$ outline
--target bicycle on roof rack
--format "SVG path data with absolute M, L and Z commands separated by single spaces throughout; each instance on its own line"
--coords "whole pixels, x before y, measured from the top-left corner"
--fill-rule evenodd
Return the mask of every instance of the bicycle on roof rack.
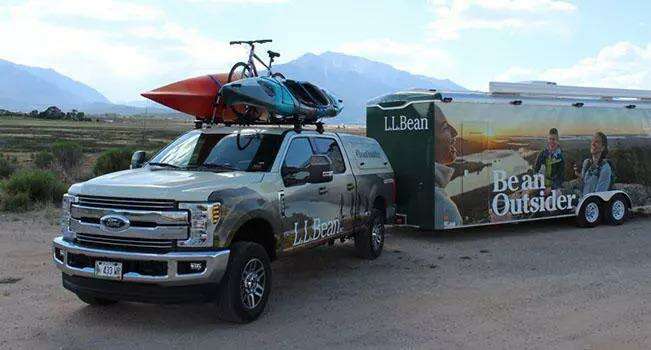
M 267 51 L 269 58 L 269 64 L 267 65 L 255 52 L 255 44 L 262 44 L 272 42 L 272 39 L 261 39 L 263 40 L 241 41 L 231 41 L 229 45 L 236 45 L 245 44 L 250 46 L 249 54 L 247 62 L 238 62 L 234 64 L 229 73 L 228 78 L 228 83 L 242 79 L 259 76 L 255 61 L 256 60 L 266 68 L 268 77 L 285 79 L 284 75 L 278 72 L 273 73 L 271 67 L 275 58 L 280 57 L 279 53 L 269 50 Z M 237 117 L 249 121 L 255 121 L 260 117 L 261 113 L 257 108 L 245 105 L 232 108 Z
M 260 44 L 272 42 L 269 38 L 264 40 L 242 41 L 231 41 L 230 45 L 246 44 L 250 46 L 248 61 L 246 62 L 237 62 L 231 69 L 229 73 L 228 82 L 230 82 L 245 78 L 259 76 L 255 62 L 256 60 L 267 69 L 267 75 L 271 77 L 285 78 L 281 73 L 277 72 L 276 73 L 272 72 L 271 67 L 275 58 L 280 57 L 279 53 L 269 50 L 267 52 L 269 56 L 269 64 L 265 64 L 261 58 L 255 53 L 255 43 Z

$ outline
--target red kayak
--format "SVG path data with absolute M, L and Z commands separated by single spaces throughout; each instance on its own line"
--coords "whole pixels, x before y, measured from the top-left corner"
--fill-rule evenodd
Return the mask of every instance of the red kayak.
M 213 119 L 217 122 L 227 122 L 236 120 L 236 116 L 232 109 L 227 107 L 220 103 L 217 103 L 217 95 L 222 86 L 228 82 L 228 73 L 220 73 L 222 74 L 204 75 L 179 81 L 141 94 L 144 97 L 178 111 L 194 116 L 198 119 Z

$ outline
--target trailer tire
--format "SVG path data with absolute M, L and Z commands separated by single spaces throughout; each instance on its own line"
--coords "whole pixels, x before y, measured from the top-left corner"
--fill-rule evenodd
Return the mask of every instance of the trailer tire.
M 380 256 L 383 248 L 385 235 L 384 216 L 383 212 L 378 209 L 373 209 L 367 225 L 364 230 L 357 233 L 354 237 L 355 247 L 358 255 L 365 259 L 373 260 Z
M 577 219 L 578 226 L 583 227 L 594 227 L 600 224 L 603 218 L 603 207 L 602 202 L 599 198 L 595 197 L 591 197 L 584 201 L 580 209 L 578 214 Z
M 115 300 L 97 297 L 79 293 L 80 294 L 76 294 L 79 299 L 83 302 L 89 305 L 94 306 L 106 306 L 114 304 L 118 302 Z
M 248 323 L 258 318 L 264 310 L 271 288 L 271 269 L 269 256 L 262 245 L 251 242 L 235 242 L 232 246 L 227 270 L 221 281 L 217 302 L 218 312 L 218 317 L 226 321 L 238 323 Z
M 606 206 L 605 216 L 608 223 L 612 225 L 621 225 L 627 218 L 629 214 L 629 207 L 628 202 L 624 195 L 619 194 L 612 197 L 608 202 Z

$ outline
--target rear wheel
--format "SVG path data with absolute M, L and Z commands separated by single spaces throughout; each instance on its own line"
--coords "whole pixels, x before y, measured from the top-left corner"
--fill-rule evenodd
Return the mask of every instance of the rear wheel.
M 594 227 L 600 224 L 602 220 L 603 216 L 603 212 L 601 202 L 598 198 L 593 197 L 586 200 L 583 204 L 579 211 L 578 218 L 577 216 L 578 225 L 582 227 Z
M 247 105 L 238 105 L 234 106 L 230 106 L 236 116 L 241 120 L 245 122 L 252 122 L 258 120 L 261 114 L 261 112 L 255 107 Z M 237 62 L 231 69 L 229 73 L 228 79 L 228 83 L 247 78 L 254 77 L 253 71 L 247 63 L 241 62 Z
M 623 195 L 619 194 L 612 197 L 608 203 L 605 213 L 606 219 L 607 222 L 614 225 L 620 225 L 625 221 L 628 216 L 629 209 L 627 200 Z
M 385 233 L 384 220 L 384 213 L 378 209 L 373 209 L 366 228 L 355 235 L 354 240 L 357 253 L 360 257 L 371 260 L 379 257 L 382 251 L 384 242 Z
M 281 73 L 277 72 L 275 73 L 273 73 L 272 76 L 274 78 L 279 78 L 283 80 L 286 80 L 285 76 Z
M 106 306 L 111 305 L 117 303 L 117 302 L 118 301 L 104 298 L 95 297 L 79 293 L 81 294 L 77 294 L 77 296 L 80 300 L 89 305 L 94 306 Z
M 236 242 L 232 246 L 228 267 L 220 286 L 220 294 L 218 298 L 219 317 L 227 321 L 241 323 L 248 323 L 258 318 L 263 311 L 267 302 L 271 287 L 271 269 L 270 262 L 267 252 L 261 245 L 251 242 Z

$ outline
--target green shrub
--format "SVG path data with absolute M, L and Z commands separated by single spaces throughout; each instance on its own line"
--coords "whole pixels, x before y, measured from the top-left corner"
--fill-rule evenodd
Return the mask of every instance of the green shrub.
M 12 201 L 20 203 L 26 195 L 30 204 L 35 202 L 44 203 L 60 203 L 63 194 L 66 192 L 66 187 L 56 176 L 53 172 L 38 170 L 23 170 L 15 173 L 4 183 L 3 187 L 4 193 L 3 200 L 6 208 L 6 203 Z
M 103 152 L 97 159 L 94 165 L 93 170 L 94 175 L 98 176 L 118 171 L 129 169 L 130 166 L 133 149 L 129 148 L 114 148 Z
M 7 158 L 1 154 L 0 155 L 0 178 L 5 178 L 10 176 L 16 171 L 17 167 L 17 163 L 15 159 Z
M 55 159 L 63 168 L 65 170 L 73 169 L 77 167 L 82 163 L 83 159 L 83 150 L 81 145 L 76 142 L 63 140 L 55 142 L 52 146 L 52 153 Z
M 0 203 L 0 207 L 3 211 L 16 212 L 23 212 L 29 210 L 31 202 L 28 193 L 18 193 L 16 194 L 5 194 L 1 199 Z
M 54 156 L 50 152 L 44 151 L 42 151 L 37 153 L 34 157 L 34 164 L 37 168 L 42 169 L 48 169 L 52 164 L 54 160 Z

